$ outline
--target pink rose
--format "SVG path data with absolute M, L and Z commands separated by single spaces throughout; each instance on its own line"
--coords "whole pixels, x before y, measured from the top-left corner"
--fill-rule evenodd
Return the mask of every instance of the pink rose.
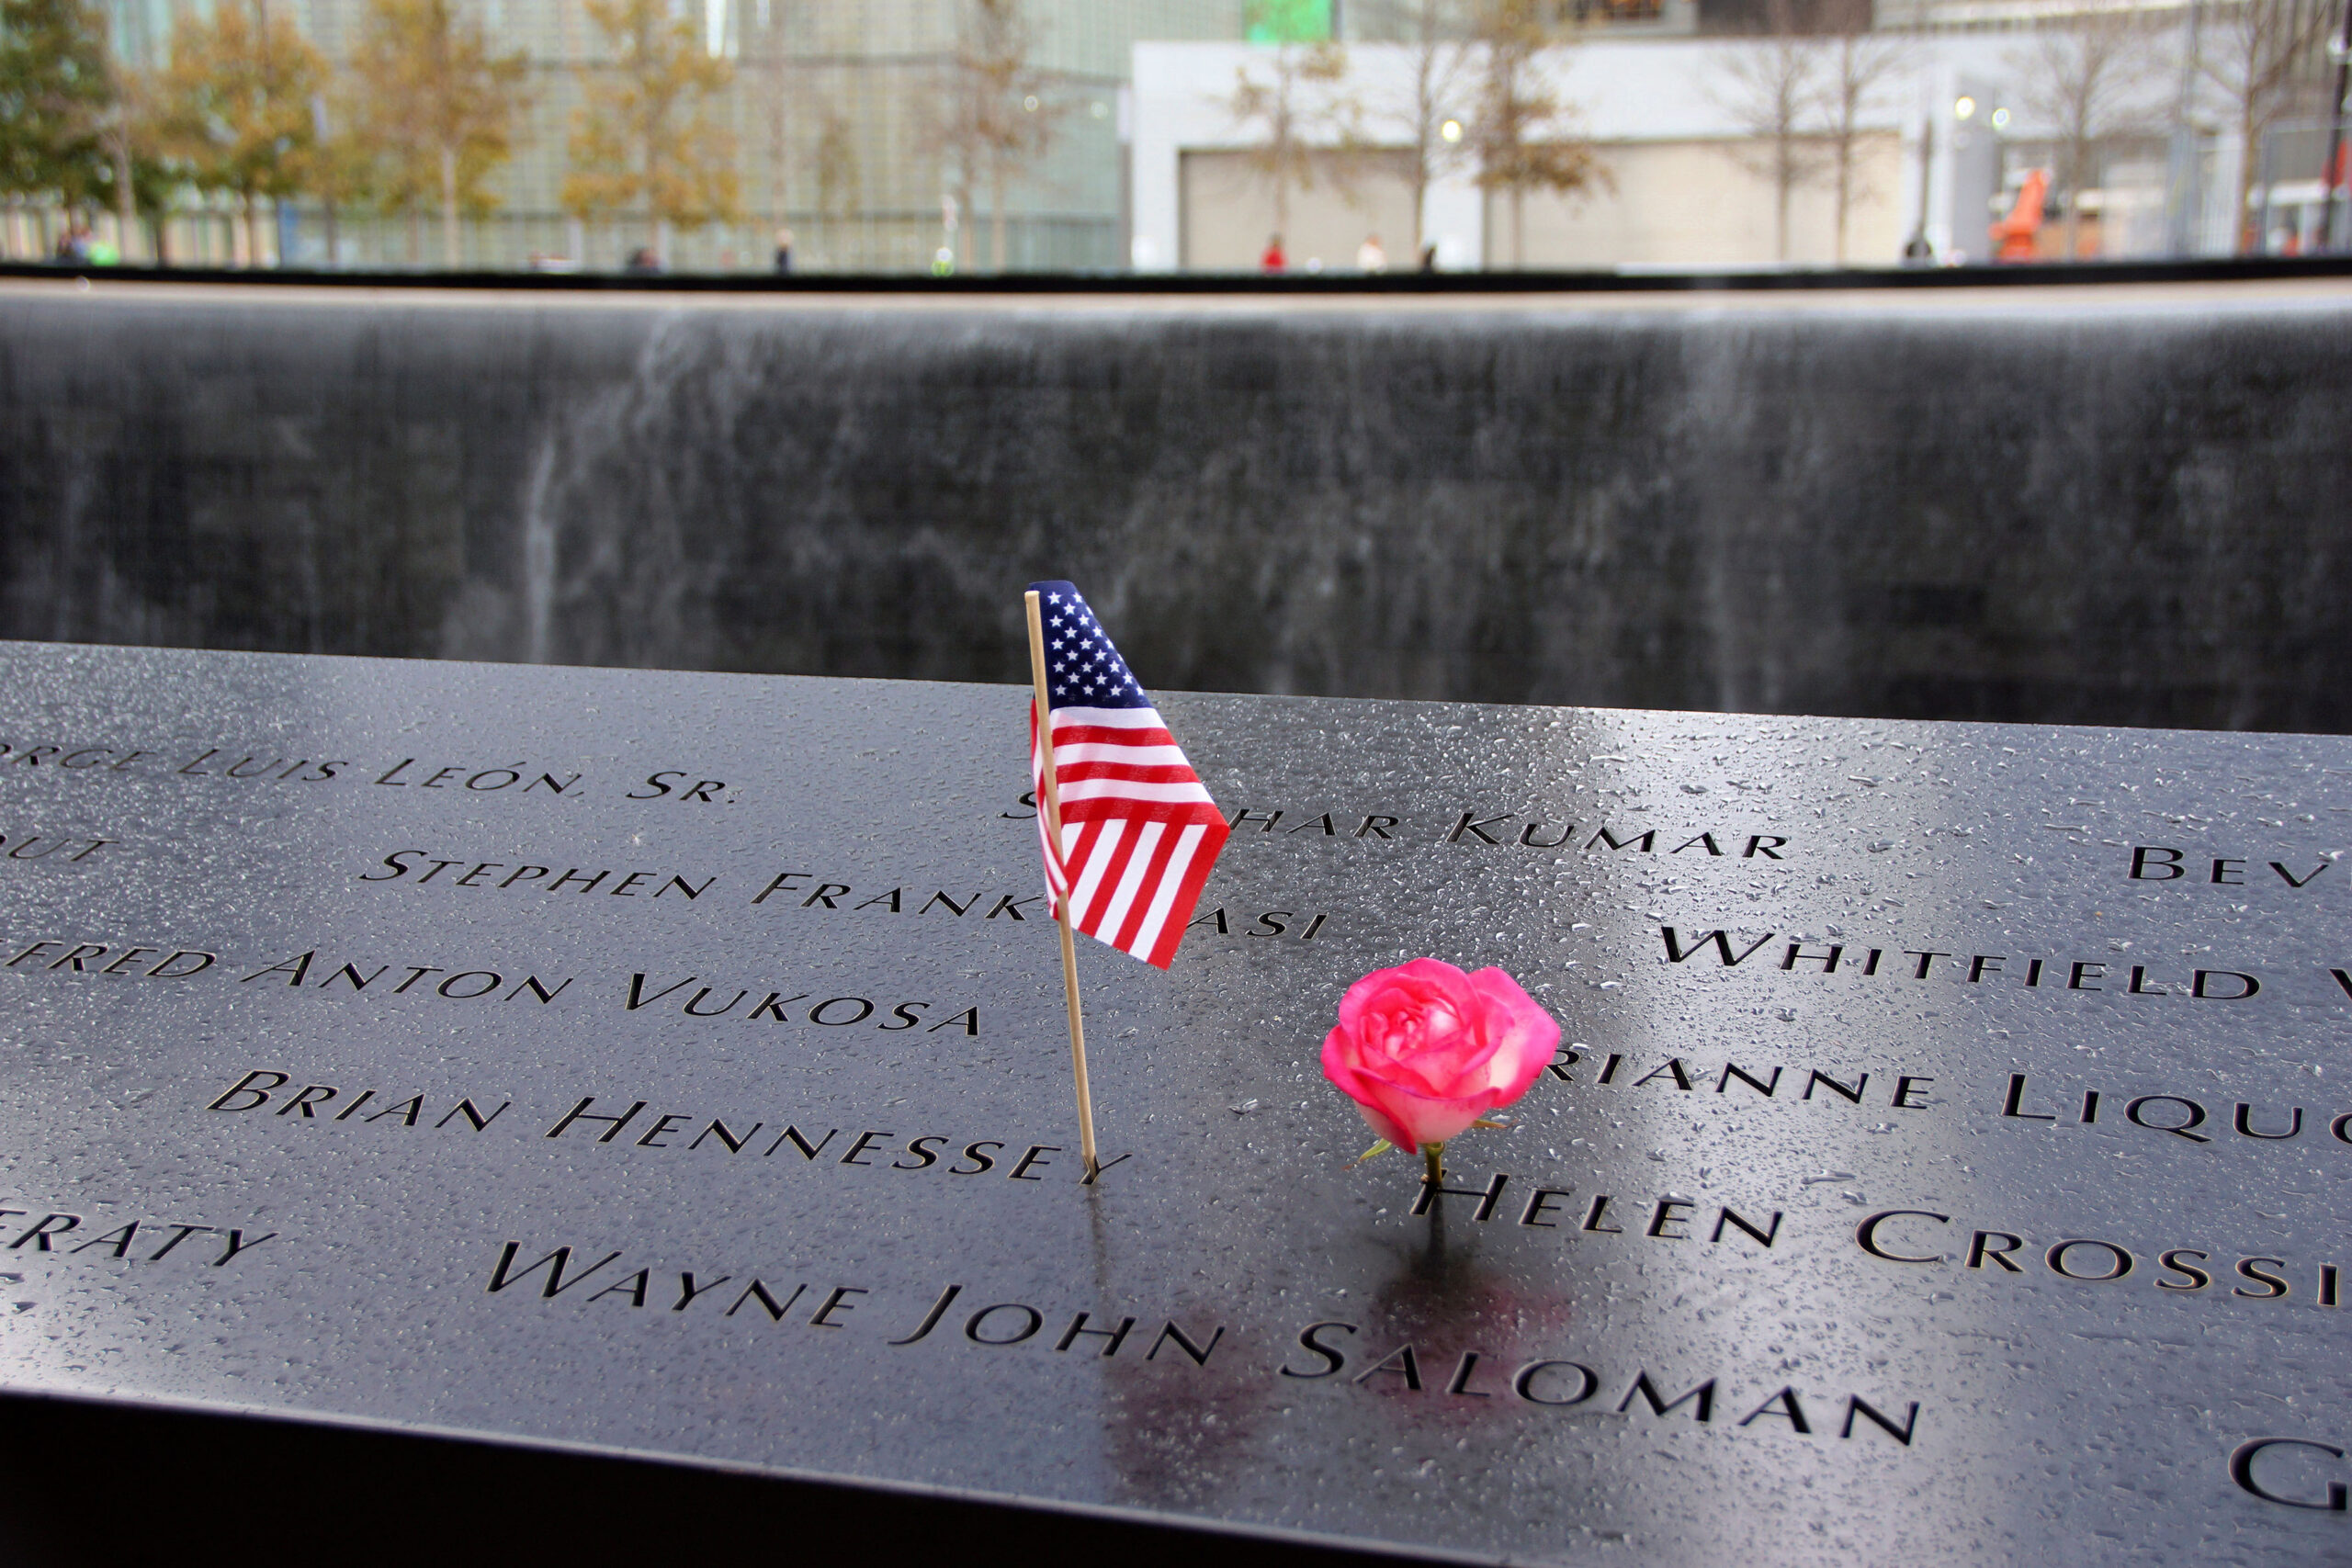
M 1471 974 L 1436 959 L 1419 958 L 1396 968 L 1376 971 L 1353 983 L 1339 1004 L 1339 1022 L 1324 1042 L 1320 1059 L 1327 1077 L 1357 1104 L 1376 1134 L 1402 1150 L 1442 1145 L 1489 1111 L 1512 1103 L 1527 1090 L 1558 1047 L 1560 1026 L 1506 972 L 1492 966 Z

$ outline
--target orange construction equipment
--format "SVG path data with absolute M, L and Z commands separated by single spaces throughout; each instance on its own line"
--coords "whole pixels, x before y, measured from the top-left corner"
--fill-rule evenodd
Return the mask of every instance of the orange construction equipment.
M 2028 172 L 2008 216 L 1989 226 L 1988 233 L 1996 248 L 1995 260 L 2001 262 L 2029 262 L 2038 259 L 2036 237 L 2043 223 L 2043 210 L 2050 181 L 2049 172 L 2037 168 Z

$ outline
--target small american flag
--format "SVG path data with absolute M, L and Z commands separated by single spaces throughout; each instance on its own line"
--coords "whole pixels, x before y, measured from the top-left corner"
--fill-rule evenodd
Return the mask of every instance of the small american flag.
M 1033 583 L 1042 613 L 1049 713 L 1060 810 L 1061 845 L 1052 843 L 1045 810 L 1044 761 L 1032 705 L 1032 776 L 1039 805 L 1037 818 L 1049 896 L 1069 898 L 1073 928 L 1164 969 L 1171 964 L 1201 890 L 1230 831 L 1220 812 L 1084 600 L 1068 581 Z

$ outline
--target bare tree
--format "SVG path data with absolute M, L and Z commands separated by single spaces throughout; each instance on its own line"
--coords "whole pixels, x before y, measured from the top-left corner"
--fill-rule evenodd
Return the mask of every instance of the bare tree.
M 1286 41 L 1274 45 L 1265 57 L 1267 69 L 1262 76 L 1250 66 L 1237 68 L 1235 91 L 1222 102 L 1237 126 L 1252 136 L 1246 160 L 1250 170 L 1272 188 L 1277 234 L 1288 232 L 1291 192 L 1313 189 L 1318 170 L 1344 189 L 1345 175 L 1331 160 L 1323 143 L 1335 134 L 1345 136 L 1352 107 L 1332 91 L 1348 73 L 1344 49 L 1330 42 L 1303 45 Z
M 1775 200 L 1775 260 L 1790 260 L 1791 207 L 1795 189 L 1821 178 L 1826 162 L 1850 170 L 1851 145 L 1833 151 L 1829 158 L 1809 123 L 1824 97 L 1843 98 L 1846 84 L 1834 80 L 1817 41 L 1803 36 L 1792 0 L 1770 0 L 1765 12 L 1763 35 L 1726 51 L 1720 63 L 1731 87 L 1722 101 L 1752 144 L 1739 158 L 1757 175 L 1772 182 Z M 1844 226 L 1841 202 L 1839 231 L 1841 250 Z
M 138 230 L 138 182 L 136 167 L 146 149 L 141 146 L 144 78 L 123 64 L 110 51 L 107 58 L 111 89 L 105 109 L 96 119 L 97 140 L 113 173 L 112 188 L 120 247 L 125 260 L 130 259 Z
M 2079 255 L 2083 194 L 2098 176 L 2102 145 L 2114 137 L 2152 125 L 2155 117 L 2148 88 L 2163 75 L 2163 34 L 2133 0 L 2098 0 L 2092 7 L 2040 31 L 2031 46 L 2012 57 L 2026 107 L 2052 130 L 2058 186 L 2065 199 L 2064 254 L 2070 261 Z
M 364 124 L 368 111 L 365 83 L 356 70 L 349 70 L 326 92 L 313 96 L 311 107 L 316 141 L 310 162 L 308 191 L 321 202 L 326 258 L 330 267 L 341 265 L 340 215 L 345 209 L 358 206 L 397 210 L 402 204 L 395 181 L 400 172 L 389 148 Z M 411 261 L 422 262 L 423 250 L 420 209 L 413 198 L 417 186 L 407 190 Z
M 755 10 L 756 54 L 765 73 L 767 148 L 766 165 L 766 214 L 770 230 L 781 231 L 788 220 L 791 94 L 786 87 L 790 67 L 788 28 L 796 8 L 793 0 L 761 0 Z
M 1366 107 L 1371 128 L 1370 144 L 1403 142 L 1409 160 L 1406 171 L 1412 193 L 1412 249 L 1417 259 L 1426 244 L 1426 202 L 1430 186 L 1441 176 L 1466 162 L 1476 150 L 1464 141 L 1473 49 L 1465 0 L 1400 0 L 1386 12 L 1395 32 L 1400 36 L 1408 76 L 1387 96 Z
M 1006 267 L 1006 191 L 1046 153 L 1055 139 L 1065 106 L 1052 96 L 1052 77 L 1035 65 L 1036 34 L 1019 0 L 967 0 L 940 110 L 942 136 L 957 152 L 956 193 L 962 211 L 972 213 L 974 189 L 984 186 L 989 195 L 990 266 L 999 272 Z
M 1480 0 L 1475 30 L 1484 53 L 1473 139 L 1481 188 L 1509 192 L 1512 216 L 1512 266 L 1524 264 L 1524 199 L 1529 189 L 1546 189 L 1564 195 L 1608 182 L 1591 146 L 1575 133 L 1573 111 L 1559 102 L 1542 77 L 1538 57 L 1559 44 L 1549 21 L 1555 8 L 1541 0 Z
M 1857 162 L 1864 121 L 1886 84 L 1906 67 L 1908 51 L 1903 40 L 1886 35 L 1843 30 L 1828 48 L 1824 68 L 1825 85 L 1822 96 L 1826 134 L 1830 146 L 1831 179 L 1835 196 L 1835 260 L 1841 265 L 1847 261 L 1850 213 L 1856 204 L 1876 194 Z
M 153 75 L 130 66 L 117 48 L 109 46 L 105 54 L 106 95 L 93 129 L 112 172 L 112 193 L 120 246 L 124 260 L 132 259 L 141 210 L 156 214 L 157 231 L 151 255 L 160 264 L 164 256 L 160 215 L 168 199 L 172 178 L 161 161 Z
M 858 206 L 862 170 L 854 126 L 837 105 L 825 105 L 814 155 L 819 212 L 828 220 L 850 215 Z
M 2299 80 L 2301 71 L 2324 51 L 2332 28 L 2331 7 L 2323 0 L 2243 0 L 2213 18 L 2210 44 L 2201 45 L 2199 73 L 2224 96 L 2238 130 L 2242 151 L 2233 212 L 2239 251 L 2261 250 L 2266 237 L 2255 232 L 2246 217 L 2255 185 L 2260 176 L 2261 151 L 2276 123 L 2306 96 L 2317 99 L 2314 107 L 2325 107 L 2325 90 L 2310 91 L 2316 84 Z

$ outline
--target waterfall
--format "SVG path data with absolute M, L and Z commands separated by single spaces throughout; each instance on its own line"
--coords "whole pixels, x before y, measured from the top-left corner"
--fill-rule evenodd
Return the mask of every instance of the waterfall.
M 2352 298 L 2317 287 L 2228 292 L 2177 310 L 2086 288 L 1951 301 L 1931 291 L 1588 310 L 1567 303 L 1272 310 L 1202 299 L 1144 310 L 786 301 L 439 304 L 430 293 L 292 299 L 231 290 L 81 298 L 66 311 L 31 292 L 0 297 L 1 633 L 128 642 L 1012 682 L 1023 679 L 1020 584 L 1067 575 L 1094 592 L 1128 657 L 1154 687 L 2070 722 L 2352 730 L 2352 559 L 2332 535 L 2352 505 L 2352 468 L 2325 395 L 2352 350 Z

